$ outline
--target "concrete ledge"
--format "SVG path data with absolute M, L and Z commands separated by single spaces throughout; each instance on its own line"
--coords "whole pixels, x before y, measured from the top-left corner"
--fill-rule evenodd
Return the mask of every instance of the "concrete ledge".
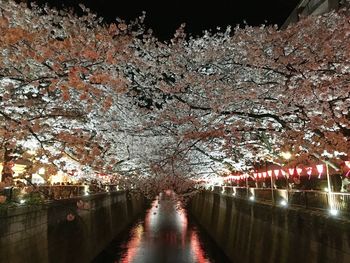
M 60 200 L 48 203 L 40 206 L 11 208 L 3 211 L 0 216 L 0 263 L 33 262 L 37 263 L 44 262 L 56 263 L 71 262 L 89 262 L 103 250 L 105 246 L 109 244 L 114 237 L 132 222 L 138 214 L 144 210 L 145 204 L 145 200 L 134 195 L 130 195 L 124 191 L 105 194 L 91 195 L 72 199 Z M 89 204 L 90 209 L 86 210 L 78 210 L 76 202 L 81 199 Z M 67 221 L 67 214 L 71 213 L 75 215 L 75 220 L 71 221 Z
M 200 223 L 233 262 L 248 263 L 269 263 L 273 262 L 280 263 L 284 262 L 288 263 L 313 262 L 345 263 L 350 261 L 350 221 L 337 218 L 315 211 L 311 211 L 299 208 L 281 207 L 238 199 L 231 196 L 206 191 L 195 196 L 190 205 L 190 210 Z

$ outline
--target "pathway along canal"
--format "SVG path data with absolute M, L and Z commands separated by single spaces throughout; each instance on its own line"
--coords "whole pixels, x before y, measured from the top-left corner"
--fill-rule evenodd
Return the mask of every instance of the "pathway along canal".
M 120 263 L 227 263 L 231 262 L 224 255 L 215 244 L 187 213 L 185 209 L 177 208 L 179 204 L 174 201 L 170 192 L 166 193 L 161 193 L 146 212 L 143 218 L 141 218 L 125 232 L 117 236 L 111 244 L 93 260 L 93 263 L 107 262 Z

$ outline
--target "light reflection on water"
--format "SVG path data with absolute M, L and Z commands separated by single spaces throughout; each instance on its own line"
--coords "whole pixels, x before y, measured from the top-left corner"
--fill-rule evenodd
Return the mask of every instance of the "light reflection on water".
M 112 262 L 119 263 L 198 263 L 209 263 L 218 262 L 222 263 L 229 262 L 223 255 L 219 258 L 215 258 L 204 251 L 204 245 L 206 245 L 206 249 L 212 249 L 213 244 L 208 244 L 208 239 L 203 243 L 199 234 L 198 230 L 193 224 L 189 224 L 187 214 L 185 210 L 179 207 L 179 203 L 175 203 L 169 194 L 160 194 L 158 198 L 152 202 L 151 208 L 147 210 L 144 221 L 141 221 L 134 225 L 129 234 L 129 238 L 120 244 L 117 252 Z M 108 262 L 104 260 L 99 262 Z

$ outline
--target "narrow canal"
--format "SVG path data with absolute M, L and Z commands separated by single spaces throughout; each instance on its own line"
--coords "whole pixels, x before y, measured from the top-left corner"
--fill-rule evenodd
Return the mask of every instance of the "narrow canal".
M 180 204 L 173 200 L 172 194 L 161 193 L 153 202 L 151 206 L 146 212 L 143 218 L 141 218 L 131 227 L 126 231 L 117 237 L 98 257 L 94 259 L 93 263 L 107 262 L 122 263 L 219 263 L 228 263 L 230 262 L 207 235 L 200 228 L 190 216 L 188 216 L 187 211 L 179 207 Z

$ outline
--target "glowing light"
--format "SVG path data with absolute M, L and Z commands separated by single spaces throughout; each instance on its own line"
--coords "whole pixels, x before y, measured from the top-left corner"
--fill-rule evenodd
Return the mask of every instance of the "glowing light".
M 294 173 L 295 169 L 294 168 L 290 168 L 288 170 L 290 176 L 291 174 L 291 177 Z
M 345 161 L 345 165 L 349 168 L 350 168 L 350 161 Z
M 22 199 L 20 200 L 20 204 L 24 204 L 26 201 Z
M 128 263 L 133 261 L 136 255 L 139 248 L 141 242 L 141 238 L 144 232 L 144 230 L 142 224 L 140 224 L 135 228 L 134 228 L 132 233 L 132 237 L 125 247 L 127 247 L 127 251 L 124 253 L 120 262 L 123 263 Z
M 310 179 L 312 172 L 313 168 L 311 167 L 306 167 L 306 172 L 308 175 L 308 179 Z
M 296 168 L 297 174 L 300 176 L 302 172 L 302 168 L 298 168 L 300 167 Z
M 290 152 L 282 152 L 281 155 L 284 159 L 289 160 L 291 157 L 292 156 Z
M 277 179 L 278 177 L 280 171 L 281 170 L 278 169 L 274 170 L 274 174 Z
M 254 196 L 250 196 L 249 199 L 249 200 L 254 201 L 255 199 L 255 197 Z
M 321 178 L 321 176 L 323 172 L 324 168 L 323 164 L 318 164 L 320 165 L 316 165 L 317 170 L 319 174 L 318 178 Z
M 89 191 L 89 186 L 88 185 L 84 185 L 84 192 L 85 194 L 83 195 L 88 196 L 89 194 L 88 189 Z
M 30 155 L 34 155 L 36 152 L 33 150 L 29 150 L 25 152 Z
M 338 210 L 334 209 L 330 209 L 329 211 L 332 216 L 337 216 L 339 212 Z
M 328 188 L 326 187 L 325 186 L 324 191 L 328 192 Z
M 287 204 L 288 204 L 286 200 L 283 199 L 280 203 L 282 206 L 287 206 Z
M 272 175 L 272 170 L 268 170 L 267 172 L 270 178 Z
M 267 174 L 268 173 L 264 172 L 262 174 L 265 179 L 267 175 Z
M 205 251 L 202 248 L 198 237 L 196 233 L 193 231 L 192 230 L 191 237 L 191 249 L 193 252 L 196 259 L 196 262 L 201 263 L 206 263 L 210 262 L 206 259 L 205 255 Z

